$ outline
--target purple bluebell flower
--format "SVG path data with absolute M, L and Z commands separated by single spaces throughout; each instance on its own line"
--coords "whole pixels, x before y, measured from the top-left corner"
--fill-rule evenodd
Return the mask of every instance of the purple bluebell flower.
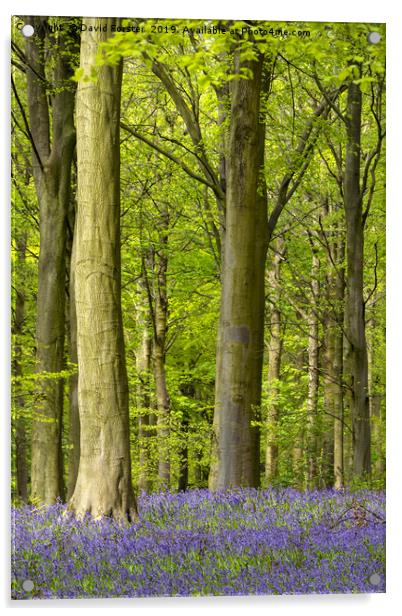
M 292 489 L 257 490 L 249 488 L 211 493 L 206 490 L 196 490 L 178 494 L 165 492 L 139 496 L 140 521 L 126 528 L 108 518 L 95 522 L 89 515 L 79 521 L 61 504 L 37 509 L 27 506 L 12 510 L 12 595 L 15 599 L 227 595 L 385 592 L 385 494 L 366 490 L 358 492 L 315 491 L 302 493 Z

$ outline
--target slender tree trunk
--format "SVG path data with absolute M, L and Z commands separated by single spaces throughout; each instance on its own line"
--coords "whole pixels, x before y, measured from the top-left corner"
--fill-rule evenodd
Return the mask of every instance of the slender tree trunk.
M 214 431 L 213 459 L 210 478 L 210 488 L 215 489 L 244 485 L 257 486 L 259 482 L 259 448 L 258 429 L 252 427 L 251 423 L 260 405 L 263 349 L 264 295 L 264 275 L 267 240 L 265 195 L 257 193 L 263 160 L 264 142 L 262 126 L 259 120 L 259 108 L 263 57 L 250 61 L 241 61 L 236 53 L 235 67 L 237 72 L 246 67 L 253 72 L 252 78 L 245 80 L 239 78 L 233 82 L 231 120 L 227 164 L 226 230 L 223 257 L 221 308 L 218 337 Z
M 150 462 L 149 458 L 150 452 L 149 444 L 150 432 L 150 387 L 152 346 L 151 325 L 149 315 L 148 301 L 146 295 L 146 286 L 142 277 L 139 282 L 138 294 L 140 299 L 137 308 L 137 321 L 140 331 L 142 331 L 140 345 L 137 351 L 136 362 L 137 375 L 139 380 L 137 388 L 137 407 L 140 412 L 138 419 L 139 451 L 139 462 L 140 468 L 138 484 L 138 489 L 149 493 L 152 486 L 152 482 L 150 476 Z
M 159 453 L 158 472 L 160 486 L 169 487 L 170 483 L 170 466 L 169 443 L 169 437 L 170 431 L 169 427 L 170 417 L 170 400 L 166 385 L 165 356 L 159 344 L 154 344 L 154 369 L 156 390 L 157 406 L 158 413 L 157 418 L 158 441 L 159 443 L 158 449 Z
M 342 488 L 344 483 L 343 442 L 343 391 L 342 387 L 343 369 L 343 334 L 338 325 L 329 322 L 326 333 L 326 352 L 325 375 L 324 402 L 325 409 L 328 414 L 327 420 L 328 424 L 333 426 L 328 436 L 332 441 L 332 448 L 328 447 L 327 458 L 324 460 L 328 471 L 323 475 L 327 478 L 326 486 L 332 485 L 337 489 Z
M 270 339 L 268 347 L 268 392 L 269 398 L 267 428 L 268 428 L 265 471 L 265 475 L 268 482 L 273 482 L 277 479 L 278 461 L 277 428 L 279 417 L 279 384 L 282 348 L 281 327 L 281 311 L 279 303 L 280 299 L 280 268 L 284 249 L 283 244 L 283 240 L 278 239 L 274 246 L 275 252 L 272 263 L 272 267 L 269 272 L 268 276 L 269 292 L 269 299 L 271 304 L 270 329 Z
M 312 243 L 311 287 L 311 307 L 308 318 L 308 385 L 307 408 L 307 436 L 306 440 L 307 450 L 307 485 L 310 489 L 316 487 L 318 479 L 318 469 L 317 465 L 318 451 L 318 411 L 317 407 L 318 399 L 319 375 L 319 342 L 318 338 L 319 334 L 318 319 L 319 295 L 320 291 L 319 278 L 320 261 L 315 247 Z
M 18 500 L 24 503 L 28 502 L 28 470 L 27 447 L 26 423 L 22 414 L 25 406 L 24 397 L 19 385 L 15 385 L 13 389 L 15 400 L 15 418 L 14 422 L 15 432 L 16 478 L 16 491 Z M 13 277 L 16 287 L 15 313 L 13 327 L 13 331 L 15 338 L 13 364 L 13 368 L 14 376 L 21 378 L 23 374 L 22 349 L 22 337 L 24 332 L 25 312 L 25 291 L 17 277 L 15 272 Z M 25 259 L 27 240 L 27 234 L 24 233 L 16 239 L 17 261 L 17 265 L 18 269 L 23 269 L 25 263 Z
M 203 488 L 208 487 L 210 469 L 209 465 L 210 461 L 206 461 L 204 457 L 204 448 L 202 436 L 194 438 L 194 431 L 192 434 L 193 438 L 191 439 L 193 446 L 191 447 L 190 462 L 193 462 L 192 467 L 194 470 L 194 481 L 195 487 L 201 487 Z M 198 384 L 195 384 L 195 398 L 204 408 L 201 412 L 201 415 L 205 422 L 209 424 L 209 419 L 205 410 L 205 404 L 210 404 L 210 394 L 205 392 Z M 212 391 L 208 386 L 208 392 Z
M 327 423 L 330 427 L 327 433 L 324 455 L 324 476 L 326 481 L 325 486 L 333 486 L 337 489 L 341 489 L 344 484 L 344 457 L 345 396 L 343 380 L 344 376 L 344 335 L 346 318 L 345 311 L 345 237 L 344 224 L 337 216 L 323 239 L 327 249 L 327 300 L 329 308 L 326 319 L 326 326 L 324 396 L 324 403 Z M 330 199 L 326 199 L 324 206 L 324 216 L 336 214 L 339 207 L 332 204 Z M 338 169 L 338 187 L 341 195 L 343 194 L 342 171 L 342 165 L 340 157 L 337 161 Z
M 264 352 L 265 300 L 265 267 L 267 250 L 270 239 L 268 232 L 267 219 L 267 196 L 264 172 L 265 126 L 260 117 L 260 123 L 258 127 L 258 158 L 260 165 L 259 170 L 256 203 L 256 210 L 254 254 L 254 302 L 253 306 L 254 320 L 252 331 L 251 360 L 251 385 L 249 393 L 249 415 L 244 417 L 243 472 L 244 483 L 259 488 L 261 475 L 260 446 L 261 401 L 262 385 L 262 376 Z
M 181 439 L 179 447 L 179 470 L 178 491 L 186 491 L 188 487 L 189 469 L 189 461 L 188 434 L 190 422 L 189 414 L 187 409 L 183 409 L 181 421 Z M 180 388 L 182 395 L 194 400 L 199 398 L 194 382 L 190 382 L 182 385 Z M 190 365 L 190 371 L 194 366 Z
M 334 379 L 333 394 L 333 414 L 335 415 L 334 422 L 334 447 L 333 451 L 334 475 L 334 488 L 341 489 L 344 484 L 344 438 L 343 434 L 344 430 L 343 389 L 342 383 L 343 377 L 343 334 L 339 331 L 334 331 L 334 364 L 333 375 Z
M 71 498 L 74 492 L 78 472 L 80 455 L 80 426 L 78 402 L 78 372 L 74 372 L 69 378 L 69 444 L 68 467 L 67 500 Z M 77 323 L 75 289 L 75 245 L 76 241 L 75 216 L 74 208 L 70 208 L 70 228 L 73 232 L 71 247 L 69 286 L 68 319 L 69 356 L 72 364 L 78 365 L 77 344 Z
M 202 457 L 202 453 L 198 448 L 195 453 L 195 460 L 194 473 L 195 485 L 197 488 L 202 486 L 202 467 L 201 463 Z
M 344 423 L 343 378 L 343 330 L 345 285 L 344 268 L 345 244 L 342 230 L 336 228 L 337 238 L 330 243 L 329 267 L 331 268 L 328 278 L 328 291 L 332 308 L 330 320 L 328 321 L 327 332 L 326 376 L 324 393 L 325 397 L 325 406 L 329 415 L 328 419 L 333 425 L 333 447 L 331 456 L 333 461 L 333 484 L 336 489 L 341 489 L 344 484 Z
M 189 466 L 188 451 L 188 435 L 189 419 L 188 414 L 184 412 L 181 423 L 181 433 L 183 441 L 180 445 L 179 450 L 179 470 L 178 491 L 186 491 L 188 487 Z
M 324 334 L 323 381 L 323 396 L 324 414 L 322 420 L 322 425 L 323 432 L 320 477 L 320 487 L 328 488 L 334 486 L 334 443 L 335 421 L 333 411 L 333 393 L 332 389 L 333 385 L 332 379 L 333 373 L 334 351 L 334 329 L 332 319 L 332 315 L 328 314 L 324 321 Z M 330 276 L 327 276 L 327 288 L 329 293 L 330 280 Z
M 303 462 L 304 442 L 304 434 L 300 431 L 296 436 L 292 449 L 292 484 L 297 488 L 302 488 L 304 483 L 304 466 Z
M 50 119 L 45 74 L 46 19 L 31 16 L 28 22 L 35 27 L 35 36 L 26 40 L 28 108 L 33 145 L 33 172 L 40 213 L 40 245 L 38 283 L 36 340 L 37 344 L 37 373 L 58 373 L 64 368 L 65 277 L 66 214 L 70 198 L 70 185 L 71 165 L 75 142 L 75 134 L 73 117 L 74 105 L 74 86 L 70 79 L 72 73 L 69 56 L 75 49 L 75 44 L 67 34 L 60 33 L 57 42 L 57 55 L 53 76 L 56 93 L 52 95 L 52 115 Z M 53 377 L 40 380 L 40 403 L 34 412 L 32 431 L 31 495 L 34 500 L 50 504 L 64 495 L 61 443 L 61 429 L 63 405 L 63 379 Z
M 85 18 L 82 23 L 88 28 L 81 34 L 81 66 L 86 76 L 95 71 L 97 79 L 79 82 L 77 97 L 77 136 L 78 202 L 75 257 L 75 287 L 77 314 L 77 343 L 79 368 L 78 395 L 81 431 L 80 461 L 75 490 L 68 506 L 80 516 L 88 512 L 95 516 L 110 515 L 117 519 L 132 520 L 136 515 L 136 503 L 132 486 L 129 434 L 128 390 L 121 306 L 120 218 L 120 150 L 119 133 L 122 62 L 111 66 L 96 66 L 99 45 L 108 38 L 114 19 L 100 18 Z
M 354 478 L 353 467 L 353 431 L 345 430 L 343 436 L 343 451 L 344 455 L 343 462 L 343 469 L 344 483 L 347 484 Z M 348 426 L 352 426 L 351 400 L 352 398 L 349 388 L 344 389 L 343 408 L 343 413 L 344 419 Z M 346 338 L 344 335 L 343 346 L 343 363 L 346 376 L 347 370 L 346 368 L 347 364 L 346 351 L 345 349 L 346 345 Z
M 344 183 L 344 203 L 347 237 L 347 295 L 346 312 L 348 355 L 348 366 L 351 375 L 353 442 L 353 472 L 356 477 L 361 477 L 370 473 L 370 426 L 368 388 L 368 367 L 364 309 L 363 286 L 364 230 L 362 211 L 362 200 L 360 188 L 361 125 L 362 97 L 360 86 L 352 82 L 348 87 L 347 110 L 347 144 Z
M 160 485 L 166 487 L 170 486 L 170 454 L 169 450 L 170 420 L 170 399 L 167 388 L 165 363 L 166 351 L 167 317 L 168 312 L 167 279 L 168 257 L 167 253 L 168 241 L 169 215 L 167 211 L 162 211 L 160 226 L 160 247 L 155 256 L 156 276 L 154 318 L 155 322 L 154 353 L 154 371 L 158 417 L 157 425 L 158 433 L 159 453 L 158 472 Z
M 298 489 L 302 489 L 305 485 L 305 471 L 306 469 L 304 451 L 305 453 L 306 429 L 303 412 L 303 418 L 296 429 L 291 448 L 291 461 L 292 483 L 293 486 Z M 304 373 L 306 363 L 305 350 L 303 349 L 297 353 L 295 360 L 295 368 L 300 375 Z M 301 394 L 299 404 L 304 407 L 304 394 Z M 301 320 L 303 318 L 300 312 L 296 310 L 296 318 Z

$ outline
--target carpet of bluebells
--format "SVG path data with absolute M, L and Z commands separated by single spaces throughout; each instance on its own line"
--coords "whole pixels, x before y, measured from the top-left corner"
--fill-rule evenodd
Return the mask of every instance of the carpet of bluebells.
M 125 527 L 108 518 L 96 521 L 88 517 L 79 521 L 60 504 L 45 508 L 22 507 L 13 510 L 12 597 L 17 599 L 227 595 L 385 592 L 385 493 L 365 490 L 355 492 L 315 491 L 304 493 L 291 489 L 239 490 L 216 493 L 200 490 L 178 493 L 143 494 L 139 499 L 140 522 Z

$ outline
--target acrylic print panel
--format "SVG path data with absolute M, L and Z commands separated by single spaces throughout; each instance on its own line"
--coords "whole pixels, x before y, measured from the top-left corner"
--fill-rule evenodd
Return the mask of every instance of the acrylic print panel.
M 385 127 L 385 25 L 366 23 L 318 23 L 218 20 L 31 17 L 12 18 L 12 408 L 12 598 L 20 599 L 332 593 L 380 593 L 385 591 Z

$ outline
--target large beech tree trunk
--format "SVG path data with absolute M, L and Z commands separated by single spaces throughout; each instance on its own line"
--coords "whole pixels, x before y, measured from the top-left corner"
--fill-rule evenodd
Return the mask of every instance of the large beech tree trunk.
M 363 285 L 364 229 L 362 210 L 362 198 L 360 186 L 361 131 L 362 95 L 360 86 L 352 82 L 348 87 L 347 110 L 347 142 L 344 183 L 344 205 L 346 224 L 347 271 L 346 294 L 347 361 L 351 376 L 351 401 L 353 436 L 353 474 L 361 477 L 370 473 L 370 423 L 368 389 L 368 366 L 364 308 Z
M 37 348 L 37 373 L 59 373 L 64 367 L 65 293 L 65 273 L 66 217 L 70 198 L 71 166 L 75 143 L 74 112 L 74 85 L 71 81 L 72 71 L 70 67 L 71 55 L 75 50 L 75 44 L 70 35 L 62 33 L 52 43 L 56 48 L 56 58 L 51 78 L 56 92 L 50 95 L 47 90 L 45 72 L 45 47 L 47 35 L 46 19 L 39 17 L 30 17 L 28 23 L 32 23 L 36 35 L 28 39 L 26 45 L 27 67 L 27 94 L 32 146 L 33 173 L 40 214 L 40 247 L 38 281 L 36 338 Z M 34 411 L 32 428 L 31 493 L 32 500 L 50 504 L 64 494 L 61 446 L 61 429 L 63 405 L 63 379 L 53 377 L 40 380 L 40 402 Z M 47 104 L 50 96 L 51 107 Z
M 215 489 L 244 485 L 259 486 L 259 450 L 258 429 L 251 425 L 261 401 L 261 377 L 263 352 L 264 290 L 265 257 L 267 244 L 266 196 L 258 191 L 260 175 L 263 162 L 264 140 L 263 127 L 260 123 L 259 112 L 263 57 L 250 61 L 241 61 L 236 53 L 235 64 L 236 73 L 243 68 L 251 69 L 253 76 L 249 79 L 233 80 L 231 119 L 226 173 L 227 177 L 226 228 L 223 256 L 221 307 L 218 337 L 213 459 L 210 477 L 210 488 Z
M 81 34 L 81 66 L 86 76 L 95 70 L 96 80 L 80 81 L 77 96 L 77 134 L 78 202 L 75 256 L 75 287 L 77 314 L 77 343 L 79 368 L 78 393 L 81 433 L 81 445 L 78 475 L 74 492 L 68 506 L 80 516 L 88 512 L 97 517 L 107 515 L 130 521 L 136 516 L 136 503 L 132 487 L 129 436 L 128 391 L 121 307 L 120 220 L 120 155 L 119 130 L 122 63 L 111 66 L 95 66 L 99 45 L 108 38 L 114 20 L 103 18 L 87 18 L 82 21 L 88 28 Z

